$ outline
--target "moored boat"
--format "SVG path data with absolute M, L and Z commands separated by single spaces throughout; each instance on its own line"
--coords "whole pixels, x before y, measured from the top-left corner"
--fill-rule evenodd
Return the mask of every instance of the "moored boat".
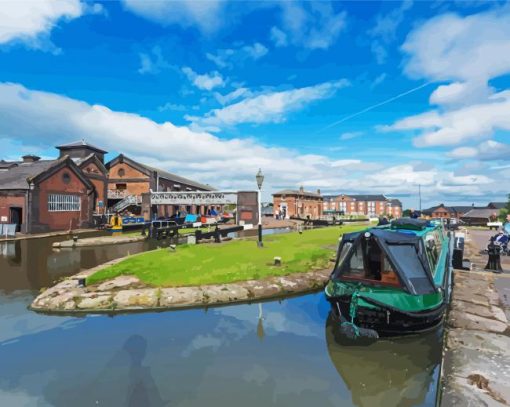
M 368 336 L 372 337 L 409 334 L 425 331 L 434 327 L 441 323 L 449 300 L 451 279 L 451 252 L 450 237 L 441 223 L 434 224 L 423 220 L 401 218 L 386 226 L 369 228 L 363 231 L 344 235 L 338 249 L 335 266 L 325 290 L 326 297 L 332 306 L 332 312 L 347 336 Z

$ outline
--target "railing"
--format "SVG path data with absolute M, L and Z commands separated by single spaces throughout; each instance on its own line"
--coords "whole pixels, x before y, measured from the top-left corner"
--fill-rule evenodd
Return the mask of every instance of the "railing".
M 119 212 L 125 209 L 131 205 L 137 205 L 141 204 L 142 200 L 141 196 L 131 195 L 129 195 L 114 205 L 111 209 L 115 212 Z
M 127 191 L 125 190 L 108 190 L 108 191 L 107 195 L 108 199 L 121 199 L 125 198 L 129 195 Z

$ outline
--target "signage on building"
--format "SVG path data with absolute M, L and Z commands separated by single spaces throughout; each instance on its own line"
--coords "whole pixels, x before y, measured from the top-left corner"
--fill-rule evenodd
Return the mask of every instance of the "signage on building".
M 8 220 L 7 216 L 1 216 L 0 221 L 3 222 L 7 222 Z
M 170 205 L 216 205 L 237 204 L 237 193 L 235 192 L 208 191 L 202 192 L 194 191 L 196 192 L 151 192 L 151 204 Z

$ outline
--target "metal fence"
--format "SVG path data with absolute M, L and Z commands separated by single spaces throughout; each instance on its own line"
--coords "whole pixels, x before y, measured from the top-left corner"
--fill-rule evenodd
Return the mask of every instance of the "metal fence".
M 2 238 L 15 237 L 17 224 L 0 224 L 0 238 Z

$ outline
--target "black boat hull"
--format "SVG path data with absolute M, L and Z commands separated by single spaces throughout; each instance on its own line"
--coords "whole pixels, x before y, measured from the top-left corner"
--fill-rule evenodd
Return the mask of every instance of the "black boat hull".
M 435 328 L 442 323 L 446 308 L 443 304 L 436 309 L 421 313 L 410 313 L 393 309 L 386 309 L 380 308 L 376 309 L 360 306 L 357 307 L 356 315 L 354 322 L 358 327 L 373 330 L 377 332 L 379 336 L 398 336 L 414 334 L 425 332 Z M 349 313 L 350 305 L 350 295 L 343 297 L 328 297 L 332 310 L 332 317 L 337 321 L 339 325 L 343 322 L 350 321 Z

